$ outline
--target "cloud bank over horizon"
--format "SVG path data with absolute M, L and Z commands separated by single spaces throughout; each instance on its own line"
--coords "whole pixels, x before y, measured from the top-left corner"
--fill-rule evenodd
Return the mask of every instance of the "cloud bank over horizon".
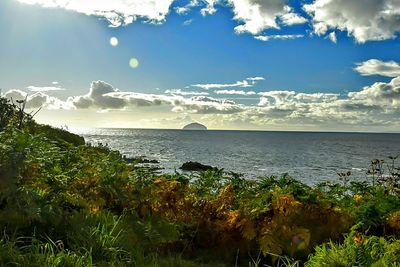
M 275 90 L 258 92 L 233 89 L 232 87 L 242 88 L 242 83 L 232 83 L 229 90 L 216 86 L 211 87 L 214 91 L 205 92 L 187 91 L 181 89 L 167 90 L 163 93 L 155 94 L 123 91 L 103 81 L 93 81 L 87 94 L 68 97 L 65 101 L 49 95 L 52 91 L 28 94 L 24 91 L 16 89 L 9 90 L 3 95 L 7 98 L 15 100 L 27 98 L 27 109 L 34 109 L 42 106 L 49 110 L 92 110 L 96 112 L 136 112 L 141 109 L 166 108 L 169 115 L 174 116 L 180 116 L 197 115 L 210 125 L 231 126 L 241 123 L 254 128 L 291 125 L 304 125 L 322 129 L 328 125 L 366 126 L 399 127 L 400 103 L 400 75 L 387 82 L 376 82 L 357 91 L 345 94 L 333 93 L 308 93 L 285 90 Z M 238 102 L 237 96 L 248 98 L 254 100 L 254 104 L 246 104 Z M 263 80 L 262 76 L 247 79 L 259 80 Z M 220 98 L 221 94 L 230 98 Z M 357 65 L 370 64 L 366 62 Z

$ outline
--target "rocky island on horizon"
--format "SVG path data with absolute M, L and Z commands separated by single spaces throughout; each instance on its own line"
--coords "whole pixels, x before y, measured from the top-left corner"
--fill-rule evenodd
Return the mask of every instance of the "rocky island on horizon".
M 186 130 L 207 130 L 207 127 L 204 125 L 199 123 L 193 122 L 195 123 L 191 123 L 186 125 L 181 129 Z

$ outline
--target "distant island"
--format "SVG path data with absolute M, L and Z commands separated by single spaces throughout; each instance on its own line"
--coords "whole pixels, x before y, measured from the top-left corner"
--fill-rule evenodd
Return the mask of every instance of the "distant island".
M 192 123 L 185 125 L 183 128 L 183 130 L 207 130 L 207 127 L 199 123 Z

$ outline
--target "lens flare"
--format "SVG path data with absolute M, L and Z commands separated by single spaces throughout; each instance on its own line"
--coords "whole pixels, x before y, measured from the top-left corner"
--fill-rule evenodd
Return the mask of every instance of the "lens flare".
M 113 46 L 117 46 L 119 44 L 119 40 L 115 37 L 111 37 L 110 40 L 110 44 Z
M 137 68 L 139 66 L 139 62 L 138 59 L 134 58 L 131 58 L 129 62 L 129 66 L 132 68 Z

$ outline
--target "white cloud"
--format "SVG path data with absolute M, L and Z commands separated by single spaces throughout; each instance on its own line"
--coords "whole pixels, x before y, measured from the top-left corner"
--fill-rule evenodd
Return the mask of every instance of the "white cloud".
M 253 81 L 261 81 L 266 79 L 264 77 L 256 76 L 257 77 L 252 77 L 246 78 L 246 80 Z
M 171 106 L 173 112 L 183 112 L 203 114 L 208 114 L 212 113 L 221 114 L 227 114 L 239 112 L 243 109 L 243 107 L 230 100 L 222 99 L 218 99 L 206 96 L 195 96 L 188 98 L 182 96 L 172 95 L 173 96 L 151 94 L 147 94 L 132 92 L 115 92 L 106 94 L 103 96 L 119 99 L 125 102 L 127 107 L 128 105 L 136 106 L 159 106 L 164 105 Z
M 62 88 L 58 86 L 46 86 L 42 87 L 34 86 L 28 86 L 27 89 L 32 92 L 43 92 L 54 91 L 58 91 L 65 90 L 65 88 Z
M 292 8 L 286 5 L 284 0 L 272 0 L 268 1 L 262 0 L 227 0 L 233 8 L 234 14 L 234 19 L 243 23 L 235 27 L 235 31 L 238 33 L 242 33 L 246 32 L 257 35 L 267 29 L 279 29 L 278 18 L 283 25 L 291 25 L 304 23 L 307 21 L 299 15 L 293 12 Z
M 28 97 L 27 100 L 26 108 L 34 109 L 39 108 L 46 105 L 50 100 L 48 95 L 44 94 L 45 93 L 38 92 Z
M 381 104 L 385 106 L 385 107 L 400 108 L 400 76 L 395 78 L 394 78 L 388 83 L 381 82 L 377 82 L 370 86 L 365 87 L 359 92 L 353 92 L 349 93 L 349 98 L 357 100 L 362 100 L 370 104 Z
M 347 125 L 363 125 L 382 124 L 386 122 L 396 120 L 397 116 L 392 114 L 400 113 L 400 78 L 395 78 L 388 83 L 376 83 L 357 92 L 352 92 L 342 96 L 334 93 L 304 93 L 292 91 L 271 91 L 258 93 L 260 100 L 258 105 L 243 105 L 231 100 L 217 98 L 201 95 L 190 96 L 174 94 L 170 95 L 162 94 L 149 94 L 133 92 L 122 92 L 103 82 L 93 82 L 91 88 L 91 92 L 83 97 L 86 101 L 88 96 L 92 96 L 90 104 L 93 108 L 100 107 L 105 108 L 105 103 L 111 103 L 107 108 L 114 109 L 128 109 L 132 107 L 146 107 L 163 106 L 170 107 L 172 112 L 195 114 L 224 114 L 235 120 L 239 118 L 258 125 L 269 123 L 286 124 L 299 124 L 306 123 L 310 125 L 320 125 L 328 123 Z M 231 90 L 219 90 L 228 93 L 249 94 L 245 92 Z M 102 105 L 95 104 L 101 92 Z M 116 108 L 115 102 L 124 104 Z M 99 91 L 94 93 L 94 88 Z M 180 93 L 183 91 L 175 90 Z
M 363 43 L 367 41 L 392 39 L 396 37 L 396 33 L 400 31 L 400 2 L 397 0 L 365 0 L 361 1 L 357 0 L 315 0 L 313 3 L 304 5 L 304 9 L 313 19 L 314 32 L 318 35 L 325 35 L 331 29 L 336 30 L 347 31 L 348 35 L 354 37 L 357 43 Z
M 219 0 L 191 0 L 189 3 L 184 6 L 181 6 L 175 7 L 175 12 L 180 15 L 187 15 L 192 8 L 202 6 L 201 10 L 200 8 L 200 13 L 204 16 L 213 14 L 217 11 L 215 7 L 215 6 Z
M 185 20 L 183 23 L 184 26 L 188 26 L 192 24 L 193 23 L 193 19 L 187 19 L 189 20 Z
M 254 35 L 259 34 L 265 30 L 270 28 L 279 29 L 279 24 L 286 26 L 305 23 L 307 20 L 294 12 L 292 8 L 285 4 L 286 0 L 229 0 L 225 1 L 217 0 L 191 0 L 187 5 L 174 7 L 175 12 L 180 15 L 187 15 L 192 8 L 199 7 L 200 12 L 203 16 L 215 14 L 217 10 L 216 5 L 218 4 L 231 6 L 234 13 L 234 19 L 242 24 L 235 27 L 235 32 L 240 33 L 248 32 Z M 139 18 L 152 23 L 163 23 L 166 19 L 172 3 L 176 0 L 94 0 L 15 0 L 22 3 L 39 5 L 48 8 L 61 8 L 89 15 L 97 16 L 106 19 L 112 27 L 117 27 L 129 24 L 133 22 Z M 193 21 L 189 19 L 185 21 L 184 26 L 189 24 Z
M 188 91 L 184 91 L 180 89 L 170 89 L 165 91 L 166 94 L 179 95 L 183 96 L 198 95 L 209 95 L 209 93 L 207 92 L 198 92 Z
M 104 18 L 109 21 L 110 26 L 117 27 L 123 25 L 130 24 L 138 18 L 141 18 L 154 23 L 160 23 L 164 21 L 174 0 L 153 0 L 149 1 L 145 0 L 86 0 L 16 0 L 22 3 L 31 4 L 36 4 L 45 7 L 61 8 L 74 11 L 88 15 L 92 15 Z
M 400 76 L 400 64 L 397 62 L 393 61 L 389 61 L 385 62 L 377 59 L 372 59 L 359 63 L 355 64 L 358 65 L 353 69 L 356 71 L 360 73 L 361 75 L 366 76 L 378 75 L 382 76 L 391 77 L 395 77 Z
M 267 92 L 261 92 L 257 94 L 263 97 L 260 98 L 260 102 L 259 105 L 262 106 L 274 104 L 278 105 L 281 103 L 286 102 L 289 98 L 293 97 L 296 93 L 293 91 L 271 91 Z M 273 102 L 270 101 L 273 100 Z
M 279 27 L 276 21 L 276 17 L 280 15 L 283 11 L 284 7 L 283 1 L 279 0 L 274 0 L 269 2 L 260 0 L 256 1 L 250 0 L 229 0 L 229 3 L 233 6 L 234 16 L 235 19 L 243 22 L 243 24 L 235 27 L 235 31 L 238 33 L 248 32 L 254 35 L 258 34 L 264 30 L 269 28 L 273 28 L 278 29 Z
M 215 94 L 230 95 L 248 95 L 246 96 L 252 95 L 256 95 L 256 92 L 252 91 L 235 90 L 217 90 L 213 92 L 217 93 Z
M 373 40 L 377 41 L 396 38 L 396 34 L 400 31 L 400 0 L 314 0 L 309 4 L 304 4 L 303 8 L 311 18 L 314 31 L 317 35 L 326 35 L 332 42 L 336 43 L 336 31 L 345 31 L 359 43 Z M 306 23 L 309 21 L 294 10 L 291 6 L 287 5 L 287 0 L 192 0 L 183 6 L 174 7 L 175 12 L 181 15 L 187 15 L 193 8 L 200 9 L 200 13 L 204 16 L 216 13 L 216 5 L 229 6 L 234 14 L 233 19 L 240 23 L 234 29 L 236 33 L 250 33 L 260 40 L 265 41 L 276 39 L 284 40 L 303 37 L 303 34 L 289 35 L 266 35 L 265 31 L 269 29 L 279 30 L 282 26 L 289 26 Z M 172 4 L 177 0 L 40 0 L 15 0 L 22 3 L 39 5 L 45 7 L 61 8 L 106 19 L 113 28 L 129 24 L 138 19 L 148 22 L 159 24 L 165 22 Z M 191 23 L 192 19 L 187 19 L 182 25 L 187 25 Z
M 200 11 L 203 16 L 210 15 L 214 14 L 217 10 L 215 7 L 216 3 L 217 5 L 218 0 L 203 0 L 204 3 L 205 1 L 206 6 L 201 9 Z
M 206 90 L 213 89 L 221 88 L 238 87 L 252 87 L 252 83 L 251 85 L 247 80 L 242 80 L 244 81 L 238 81 L 234 83 L 230 84 L 194 84 L 190 86 L 201 88 Z
M 165 104 L 170 104 L 175 102 L 173 101 L 178 101 L 183 97 L 179 96 L 172 96 L 153 94 L 149 94 L 133 92 L 122 92 L 116 91 L 107 93 L 101 96 L 115 101 L 119 101 L 124 104 L 118 108 L 125 108 L 129 106 L 143 107 L 154 106 L 159 106 Z M 111 106 L 107 108 L 112 108 Z
M 303 102 L 329 102 L 337 100 L 340 95 L 339 94 L 331 93 L 297 93 L 294 97 L 294 98 Z
M 328 36 L 328 37 L 332 42 L 336 44 L 337 43 L 337 39 L 336 32 L 331 32 Z
M 4 94 L 4 97 L 10 100 L 16 101 L 19 100 L 25 100 L 28 94 L 23 91 L 22 91 L 18 89 L 12 89 L 8 91 Z
M 68 102 L 62 101 L 57 98 L 49 96 L 46 94 L 41 92 L 37 92 L 31 95 L 27 95 L 29 94 L 17 89 L 13 89 L 8 91 L 4 94 L 4 97 L 13 101 L 15 104 L 17 100 L 26 100 L 26 109 L 36 109 L 42 107 L 49 109 L 71 109 L 72 107 Z
M 261 96 L 258 108 L 251 108 L 246 111 L 254 119 L 254 123 L 282 124 L 291 125 L 337 125 L 369 126 L 380 125 L 400 126 L 398 122 L 398 116 L 400 112 L 400 76 L 387 83 L 376 83 L 370 86 L 364 87 L 360 92 L 350 92 L 345 97 L 338 94 L 328 93 L 298 93 L 294 91 L 276 91 L 264 92 L 258 93 Z
M 171 111 L 180 112 L 185 111 L 190 113 L 207 114 L 229 114 L 238 113 L 244 110 L 245 108 L 244 106 L 237 104 L 233 101 L 224 99 L 218 99 L 210 97 L 202 96 L 195 96 L 189 99 L 182 99 L 182 101 L 174 101 L 174 107 Z
M 194 84 L 190 86 L 195 87 L 201 88 L 206 90 L 213 89 L 217 89 L 235 87 L 240 87 L 244 88 L 249 87 L 253 87 L 256 83 L 257 81 L 266 80 L 262 77 L 249 77 L 242 81 L 236 81 L 235 83 L 225 84 L 212 83 L 206 84 Z
M 190 10 L 190 8 L 186 6 L 181 6 L 179 7 L 175 7 L 174 9 L 177 14 L 182 15 L 186 15 Z
M 220 114 L 226 114 L 240 112 L 244 107 L 230 100 L 213 98 L 205 96 L 204 92 L 199 93 L 195 92 L 185 92 L 181 90 L 170 90 L 166 92 L 171 95 L 161 94 L 150 94 L 134 92 L 122 92 L 105 82 L 101 81 L 92 82 L 88 95 L 76 96 L 68 98 L 65 107 L 73 107 L 77 109 L 99 108 L 105 110 L 124 110 L 134 107 L 142 107 L 169 106 L 173 112 L 183 112 L 203 114 L 215 113 Z M 191 96 L 188 98 L 184 96 Z
M 302 38 L 305 36 L 301 34 L 297 34 L 295 35 L 258 35 L 253 37 L 256 39 L 262 41 L 279 40 L 288 40 Z
M 117 109 L 122 108 L 126 105 L 125 100 L 112 97 L 105 95 L 108 93 L 118 92 L 120 91 L 107 83 L 102 81 L 93 81 L 88 94 L 82 96 L 70 97 L 67 101 L 71 103 L 77 108 L 88 108 L 93 106 L 105 109 Z
M 174 8 L 175 12 L 180 15 L 185 15 L 194 7 L 196 7 L 202 4 L 201 3 L 199 0 L 191 0 L 189 3 L 184 6 L 179 6 Z
M 293 12 L 293 10 L 291 7 L 287 6 L 285 6 L 284 9 L 286 13 L 282 15 L 279 17 L 281 21 L 282 24 L 288 26 L 300 24 L 303 24 L 307 22 L 307 19 L 306 19 L 298 14 Z

